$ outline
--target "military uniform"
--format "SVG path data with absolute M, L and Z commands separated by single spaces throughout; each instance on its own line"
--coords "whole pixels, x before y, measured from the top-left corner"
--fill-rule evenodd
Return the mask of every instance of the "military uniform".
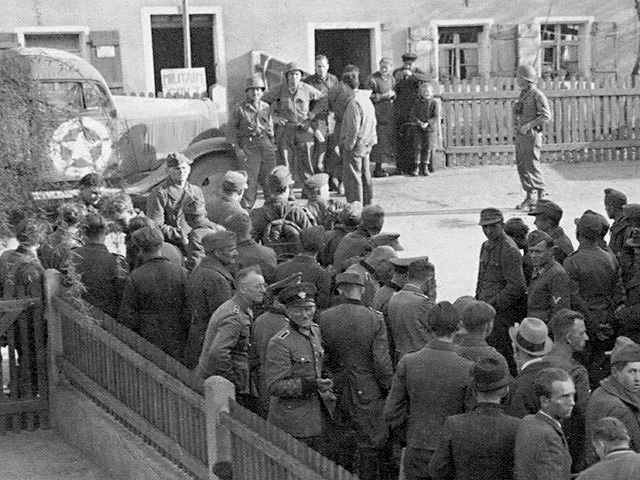
M 263 206 L 258 208 L 254 208 L 250 213 L 250 217 L 252 222 L 252 232 L 253 238 L 257 241 L 261 241 L 265 230 L 271 221 L 275 219 L 286 218 L 294 223 L 302 230 L 311 227 L 312 225 L 307 214 L 302 207 L 286 200 L 275 198 L 271 198 L 266 200 Z
M 259 266 L 267 283 L 272 283 L 275 279 L 275 271 L 277 263 L 277 257 L 274 250 L 266 246 L 260 245 L 252 239 L 248 239 L 237 242 L 238 255 L 236 259 L 236 264 L 239 270 L 251 266 Z
M 433 339 L 433 335 L 427 321 L 428 312 L 435 303 L 413 284 L 407 283 L 401 290 L 393 295 L 389 301 L 388 310 L 388 323 L 390 327 L 395 345 L 394 360 L 394 365 L 406 354 L 422 349 L 429 341 Z
M 340 137 L 344 113 L 348 104 L 354 93 L 343 84 L 339 83 L 330 90 L 327 95 L 328 103 L 330 111 L 334 113 L 334 121 L 335 121 L 333 137 L 336 145 Z M 334 162 L 327 162 L 327 172 L 332 177 L 342 181 L 342 161 L 341 156 L 332 156 Z
M 323 102 L 323 106 L 311 123 L 312 127 L 321 134 L 324 139 L 323 142 L 314 136 L 313 164 L 316 171 L 324 171 L 325 159 L 328 147 L 331 143 L 328 121 L 329 111 L 328 102 L 326 97 Z M 329 91 L 339 83 L 338 77 L 328 72 L 325 78 L 320 77 L 317 73 L 306 77 L 303 81 L 318 90 L 323 94 L 323 98 L 327 96 Z M 311 106 L 314 107 L 316 103 L 312 102 Z
M 275 154 L 273 141 L 274 133 L 274 127 L 269 104 L 260 100 L 257 106 L 251 100 L 244 100 L 234 107 L 227 125 L 227 141 L 241 149 L 246 154 L 246 160 L 239 166 L 243 170 L 247 170 L 249 187 L 245 191 L 241 203 L 244 208 L 251 209 L 255 203 L 257 196 L 257 184 L 261 185 L 265 194 L 265 199 L 268 195 L 268 184 L 266 180 L 269 173 L 275 166 Z
M 190 197 L 204 204 L 204 197 L 200 187 L 187 183 L 183 187 L 167 178 L 167 180 L 159 186 L 154 188 L 147 199 L 146 210 L 147 215 L 163 233 L 166 241 L 175 245 L 181 248 L 185 248 L 187 240 L 186 236 L 190 229 L 186 223 L 182 209 L 182 205 L 185 200 Z
M 221 376 L 234 383 L 236 394 L 246 395 L 250 393 L 248 356 L 250 337 L 250 327 L 253 313 L 250 307 L 244 303 L 240 297 L 234 296 L 219 307 L 211 317 L 206 333 L 203 348 L 195 371 L 197 375 L 205 379 L 215 375 Z
M 565 258 L 575 250 L 571 241 L 562 228 L 559 226 L 547 232 L 546 232 L 554 241 L 553 251 L 554 257 L 557 262 L 561 264 L 563 263 Z
M 534 267 L 532 278 L 527 290 L 527 316 L 537 318 L 547 323 L 555 312 L 564 308 L 570 308 L 570 284 L 568 274 L 561 265 L 556 261 L 552 259 L 547 264 L 541 267 Z
M 325 309 L 330 305 L 332 282 L 330 273 L 320 266 L 314 258 L 307 255 L 299 254 L 292 259 L 277 266 L 275 273 L 275 279 L 279 281 L 297 272 L 302 272 L 301 281 L 311 283 L 317 288 L 316 303 L 319 309 Z
M 320 330 L 317 324 L 313 323 L 309 329 L 301 328 L 290 322 L 290 325 L 273 336 L 268 345 L 266 358 L 265 373 L 267 387 L 271 396 L 269 408 L 268 421 L 296 438 L 308 440 L 322 435 L 323 418 L 320 398 L 318 394 L 316 379 L 321 377 L 324 353 L 321 343 Z
M 191 229 L 187 236 L 188 241 L 187 250 L 186 267 L 189 271 L 193 271 L 204 257 L 206 255 L 202 243 L 202 239 L 205 235 L 225 230 L 223 227 L 205 218 L 203 218 L 198 225 Z
M 333 231 L 327 232 L 324 252 L 320 259 L 321 263 L 326 266 L 333 264 L 336 250 L 344 237 L 349 233 L 353 232 L 355 228 L 346 226 L 342 224 L 338 224 Z
M 190 369 L 195 367 L 202 350 L 205 336 L 211 316 L 221 305 L 232 297 L 234 289 L 234 278 L 227 268 L 221 264 L 219 260 L 210 256 L 206 256 L 191 274 L 188 284 L 188 297 L 191 314 L 191 323 L 187 343 L 184 354 L 184 362 Z
M 386 319 L 388 312 L 388 305 L 390 300 L 394 294 L 402 289 L 402 286 L 397 284 L 392 281 L 384 282 L 380 288 L 375 293 L 371 304 L 371 308 L 382 313 Z
M 364 480 L 377 478 L 377 459 L 385 443 L 387 435 L 387 426 L 382 420 L 382 412 L 386 395 L 390 388 L 393 374 L 388 348 L 385 325 L 381 314 L 366 307 L 359 301 L 345 298 L 345 302 L 322 313 L 320 323 L 325 351 L 325 369 L 334 380 L 334 388 L 338 396 L 337 411 L 338 420 L 355 431 L 359 458 L 358 475 Z
M 334 254 L 333 264 L 337 271 L 343 271 L 346 267 L 346 261 L 355 257 L 365 257 L 373 248 L 371 241 L 371 235 L 364 227 L 360 226 L 354 231 L 346 234 L 340 242 L 337 247 Z
M 623 215 L 615 219 L 610 228 L 609 234 L 610 236 L 608 247 L 617 255 L 619 255 L 625 247 L 625 242 L 629 237 L 630 225 L 628 219 Z
M 381 287 L 380 283 L 377 278 L 375 270 L 364 259 L 359 262 L 350 266 L 346 270 L 346 272 L 353 272 L 359 274 L 363 280 L 365 289 L 362 299 L 363 304 L 368 307 L 372 307 L 373 299 L 376 293 Z
M 222 225 L 227 218 L 238 213 L 248 214 L 248 212 L 242 207 L 240 203 L 227 194 L 222 193 L 210 201 L 206 202 L 207 217 L 213 222 Z

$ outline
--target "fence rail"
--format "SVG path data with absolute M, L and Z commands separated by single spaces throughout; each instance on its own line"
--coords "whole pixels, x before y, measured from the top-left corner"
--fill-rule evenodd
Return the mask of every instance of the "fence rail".
M 176 463 L 198 478 L 208 479 L 208 460 L 204 397 L 131 348 L 99 325 L 99 321 L 82 312 L 60 297 L 54 297 L 53 302 L 61 320 L 63 356 L 58 359 L 58 365 L 75 386 L 79 388 L 152 443 Z

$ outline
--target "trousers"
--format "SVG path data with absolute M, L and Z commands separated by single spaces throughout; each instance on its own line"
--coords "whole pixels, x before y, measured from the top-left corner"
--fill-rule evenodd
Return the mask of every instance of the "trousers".
M 527 192 L 532 192 L 536 190 L 544 190 L 545 186 L 540 169 L 540 157 L 542 142 L 542 133 L 531 130 L 526 134 L 516 133 L 515 140 L 515 149 L 517 170 L 523 189 Z
M 268 138 L 262 136 L 260 137 L 246 137 L 239 139 L 238 145 L 242 148 L 246 156 L 246 160 L 242 162 L 239 169 L 246 171 L 248 176 L 248 187 L 245 191 L 241 203 L 242 207 L 250 210 L 256 202 L 258 183 L 262 186 L 265 198 L 268 198 L 269 194 L 267 178 L 270 172 L 275 166 L 275 154 L 274 147 Z
M 370 169 L 370 159 L 371 145 L 365 144 L 357 144 L 354 149 L 342 151 L 343 161 L 343 182 L 345 191 L 346 201 L 350 203 L 356 201 L 361 202 L 363 206 L 371 204 L 373 195 L 372 186 L 372 179 Z
M 305 179 L 314 174 L 313 160 L 314 138 L 313 133 L 292 124 L 288 124 L 276 127 L 276 140 L 278 156 L 278 164 L 286 166 L 292 174 L 296 184 L 301 186 Z

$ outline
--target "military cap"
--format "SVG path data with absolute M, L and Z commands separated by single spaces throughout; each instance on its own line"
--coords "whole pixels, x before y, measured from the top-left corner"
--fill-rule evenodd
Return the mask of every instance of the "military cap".
M 537 203 L 532 211 L 529 212 L 528 215 L 535 216 L 543 214 L 549 218 L 556 221 L 560 221 L 563 215 L 563 211 L 561 207 L 554 202 L 550 200 L 544 199 L 540 199 Z
M 540 230 L 534 230 L 528 234 L 527 239 L 527 245 L 530 247 L 536 245 L 541 242 L 545 241 L 549 245 L 553 245 L 553 239 L 546 233 Z
M 432 306 L 427 315 L 427 321 L 430 327 L 436 332 L 448 331 L 452 333 L 458 329 L 460 322 L 460 317 L 456 308 L 449 301 L 441 301 Z
M 422 258 L 418 257 L 411 262 L 408 267 L 408 276 L 414 278 L 418 278 L 428 272 L 435 272 L 435 267 L 432 263 L 428 261 L 427 257 Z
M 601 227 L 600 236 L 603 237 L 606 235 L 610 227 L 609 224 L 608 220 L 603 215 L 592 210 L 586 210 L 585 213 L 594 216 L 599 222 Z
M 303 249 L 309 251 L 318 252 L 324 248 L 325 240 L 325 231 L 324 227 L 320 226 L 314 226 L 302 230 L 299 235 L 300 243 Z
M 523 219 L 519 217 L 512 217 L 506 221 L 504 229 L 505 233 L 510 236 L 525 236 L 529 231 L 529 226 L 525 223 Z
M 425 260 L 428 262 L 428 256 L 422 256 L 420 257 L 390 258 L 389 261 L 393 266 L 395 271 L 399 273 L 407 273 L 409 265 L 413 262 L 417 260 Z
M 624 345 L 614 348 L 611 354 L 611 364 L 620 363 L 640 362 L 640 346 L 636 343 L 632 343 Z
M 361 218 L 363 208 L 361 203 L 359 201 L 355 201 L 350 203 L 345 204 L 340 212 L 339 217 L 341 223 L 348 225 L 354 225 L 358 224 Z
M 472 302 L 476 301 L 475 297 L 468 295 L 464 295 L 460 297 L 459 297 L 453 302 L 453 306 L 457 309 L 459 314 L 462 315 L 464 308 Z
M 509 335 L 514 344 L 530 355 L 535 356 L 542 356 L 548 354 L 553 345 L 553 341 L 549 338 L 547 325 L 540 319 L 532 317 L 525 317 L 522 321 L 509 328 Z
M 606 355 L 610 356 L 615 350 L 622 347 L 623 346 L 628 345 L 636 343 L 628 337 L 626 336 L 621 335 L 616 338 L 614 346 L 612 350 L 610 351 L 605 352 L 605 356 Z
M 270 187 L 276 190 L 281 189 L 294 184 L 294 181 L 288 168 L 284 165 L 280 165 L 273 168 L 269 175 L 268 180 Z
M 621 207 L 627 204 L 627 198 L 624 193 L 612 188 L 607 188 L 604 190 L 605 198 L 605 204 L 609 204 L 614 206 Z
M 476 391 L 485 392 L 496 390 L 512 383 L 514 379 L 510 374 L 508 365 L 503 356 L 494 354 L 479 359 L 473 367 L 471 373 L 473 381 L 473 386 Z
M 399 241 L 400 233 L 395 233 L 387 232 L 377 234 L 371 237 L 371 243 L 374 248 L 380 246 L 388 246 L 392 247 L 395 251 L 401 251 L 405 249 L 400 245 Z
M 230 231 L 223 230 L 218 232 L 207 234 L 202 238 L 201 242 L 205 252 L 211 252 L 226 248 L 232 248 L 237 246 L 237 238 L 236 234 Z
M 278 295 L 277 294 L 285 288 L 301 283 L 302 272 L 297 272 L 288 276 L 283 279 L 272 284 L 267 287 L 267 292 Z
M 329 175 L 325 173 L 318 173 L 306 179 L 303 184 L 304 188 L 311 191 L 317 190 L 325 186 L 328 186 L 329 182 Z
M 336 285 L 346 284 L 350 284 L 355 285 L 364 286 L 364 282 L 361 275 L 356 272 L 346 272 L 336 275 L 335 279 Z
M 315 303 L 316 288 L 312 283 L 304 282 L 288 286 L 282 289 L 278 296 L 279 302 L 289 306 L 297 303 L 309 304 L 310 303 Z
M 536 82 L 537 78 L 537 73 L 534 67 L 528 64 L 524 64 L 519 66 L 517 70 L 517 76 L 531 83 Z
M 132 236 L 135 244 L 143 251 L 152 251 L 161 247 L 164 242 L 164 236 L 158 227 L 154 226 L 146 226 L 135 231 Z
M 286 74 L 290 73 L 291 72 L 298 71 L 302 74 L 304 74 L 304 72 L 297 62 L 290 62 L 286 67 Z
M 258 88 L 265 90 L 266 87 L 264 81 L 260 76 L 256 75 L 246 79 L 245 84 L 245 91 L 249 89 Z
M 478 326 L 487 324 L 495 318 L 496 310 L 486 302 L 475 300 L 467 302 L 469 303 L 462 309 L 461 316 L 462 322 L 465 328 Z
M 635 220 L 640 220 L 640 204 L 627 204 L 622 207 L 623 209 L 623 213 L 628 219 Z
M 493 207 L 489 207 L 482 210 L 480 214 L 480 218 L 479 225 L 483 226 L 503 222 L 504 218 L 502 212 L 498 209 Z
M 383 208 L 379 205 L 369 205 L 363 208 L 361 216 L 361 221 L 365 226 L 374 225 L 378 223 L 380 218 L 384 217 L 385 214 Z
M 601 235 L 603 225 L 600 219 L 596 216 L 589 212 L 585 212 L 581 217 L 575 219 L 574 222 L 576 226 L 578 231 L 586 237 L 586 238 L 595 239 L 599 238 Z
M 640 228 L 633 228 L 631 232 L 631 234 L 630 238 L 626 240 L 626 245 L 630 246 L 631 247 L 640 247 Z
M 414 62 L 417 58 L 417 56 L 415 53 L 411 52 L 408 52 L 402 55 L 402 59 L 403 61 L 414 60 Z
M 167 167 L 173 168 L 178 167 L 182 165 L 189 165 L 190 163 L 189 159 L 183 154 L 179 152 L 174 152 L 167 155 L 166 162 Z
M 223 180 L 223 186 L 227 186 L 235 188 L 237 190 L 244 189 L 248 188 L 248 177 L 247 172 L 242 170 L 238 171 L 229 170 L 225 174 Z
M 366 261 L 370 266 L 374 268 L 378 268 L 384 261 L 388 261 L 393 258 L 397 257 L 395 250 L 389 246 L 379 246 L 374 248 L 366 257 Z
M 104 186 L 104 182 L 102 178 L 99 174 L 95 173 L 89 173 L 82 177 L 79 182 L 79 187 L 81 188 L 96 187 L 100 187 Z
M 202 215 L 206 216 L 207 214 L 204 201 L 200 197 L 187 196 L 182 204 L 182 210 L 185 215 Z

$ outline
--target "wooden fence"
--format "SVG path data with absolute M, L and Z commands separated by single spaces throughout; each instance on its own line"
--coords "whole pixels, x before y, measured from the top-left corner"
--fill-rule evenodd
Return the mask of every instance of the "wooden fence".
M 358 478 L 333 462 L 250 411 L 243 408 L 234 401 L 230 401 L 229 412 L 221 415 L 221 423 L 229 429 L 231 437 L 233 476 L 234 480 L 354 480 Z
M 19 271 L 15 270 L 9 279 L 4 279 L 0 304 L 0 347 L 4 347 L 4 357 L 0 354 L 0 426 L 0 434 L 4 434 L 7 429 L 18 431 L 22 429 L 33 430 L 38 427 L 49 429 L 46 348 L 46 329 L 43 313 L 42 276 L 39 268 L 28 264 L 14 265 Z M 21 276 L 28 281 L 20 281 Z
M 557 80 L 549 84 L 541 83 L 550 104 L 553 120 L 544 127 L 544 138 L 542 157 L 544 161 L 583 161 L 640 160 L 640 89 L 633 87 L 631 81 L 606 79 L 599 83 L 592 82 L 579 84 L 575 79 L 574 88 L 566 88 Z M 493 82 L 478 83 L 473 81 L 465 84 L 453 83 L 446 87 L 441 95 L 443 111 L 443 144 L 447 166 L 514 163 L 514 133 L 512 109 L 519 96 L 519 90 L 504 89 Z

